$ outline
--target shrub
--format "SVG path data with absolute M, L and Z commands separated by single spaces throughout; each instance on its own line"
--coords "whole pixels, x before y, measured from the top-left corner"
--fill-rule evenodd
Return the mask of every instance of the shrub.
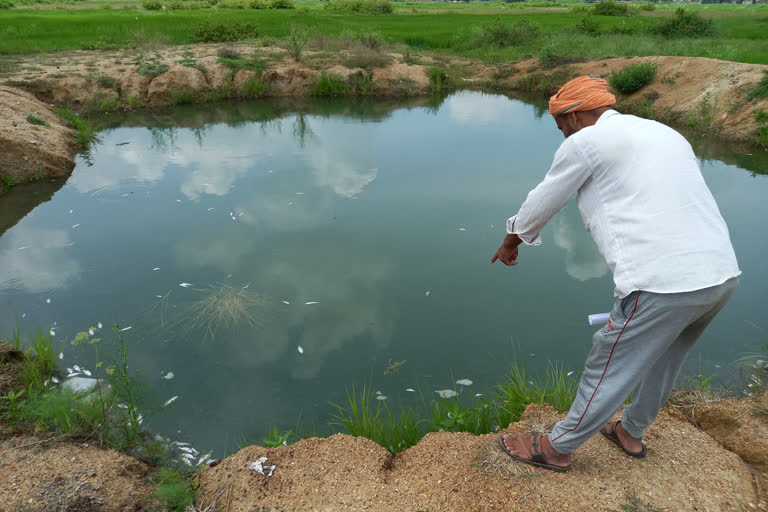
M 331 10 L 344 11 L 352 11 L 373 14 L 389 14 L 393 12 L 392 4 L 387 0 L 329 0 L 325 4 L 324 8 Z
M 655 9 L 655 4 L 653 3 L 648 2 L 648 3 L 643 4 L 640 6 L 640 10 L 645 11 L 654 11 Z
M 482 27 L 482 38 L 485 46 L 491 46 L 502 47 L 519 45 L 536 38 L 539 34 L 539 28 L 526 20 L 520 20 L 510 25 L 497 21 L 491 25 Z
M 192 33 L 192 42 L 227 42 L 236 41 L 258 37 L 258 32 L 256 28 L 252 23 L 242 22 L 228 23 L 212 21 L 208 21 L 193 28 Z
M 158 62 L 142 62 L 137 66 L 137 71 L 140 75 L 145 76 L 150 76 L 155 77 L 167 72 L 169 68 L 168 65 Z
M 646 63 L 640 63 L 627 66 L 618 71 L 611 74 L 608 78 L 609 83 L 614 90 L 624 94 L 630 94 L 638 90 L 652 81 L 657 73 L 657 64 L 648 62 Z
M 592 12 L 597 15 L 614 16 L 627 16 L 631 14 L 629 5 L 611 0 L 604 1 L 600 1 L 594 4 L 592 8 Z
M 103 88 L 113 88 L 116 82 L 114 78 L 111 77 L 106 75 L 102 75 L 97 79 L 97 83 Z
M 761 109 L 754 113 L 754 118 L 756 123 L 760 125 L 768 124 L 768 112 L 765 112 L 767 111 Z
M 368 70 L 385 67 L 392 61 L 392 57 L 384 53 L 365 49 L 361 49 L 343 57 L 342 62 L 347 68 L 360 68 Z
M 217 8 L 228 9 L 245 9 L 249 7 L 249 4 L 244 0 L 220 0 L 217 4 Z
M 292 0 L 271 0 L 270 7 L 272 9 L 294 9 L 295 5 Z
M 682 8 L 677 8 L 674 17 L 660 18 L 651 29 L 651 32 L 667 37 L 698 37 L 709 36 L 714 33 L 714 25 L 712 20 L 702 18 L 695 13 L 686 10 Z
M 323 70 L 318 80 L 313 87 L 313 96 L 344 96 L 349 95 L 349 89 L 344 79 L 340 76 L 335 74 L 329 75 Z
M 597 35 L 599 31 L 599 23 L 594 16 L 588 15 L 580 20 L 574 27 L 575 31 L 583 33 L 590 35 Z
M 14 3 L 12 1 L 8 0 L 0 0 L 0 9 L 9 9 L 13 7 L 14 7 Z
M 249 0 L 248 3 L 249 8 L 254 9 L 269 9 L 270 7 L 270 3 L 266 0 Z
M 307 31 L 304 29 L 300 29 L 295 26 L 291 28 L 291 32 L 286 40 L 286 48 L 290 56 L 294 58 L 298 63 L 301 59 L 301 56 L 309 38 Z
M 260 97 L 265 95 L 267 91 L 267 85 L 257 76 L 253 76 L 246 81 L 241 88 L 239 92 L 240 96 L 244 98 L 255 98 Z
M 143 0 L 142 5 L 145 10 L 159 10 L 163 7 L 163 3 L 159 0 Z
M 363 45 L 368 48 L 372 50 L 376 50 L 384 46 L 385 42 L 383 38 L 379 34 L 375 32 L 366 32 L 360 34 L 360 40 Z
M 233 48 L 226 47 L 222 47 L 217 50 L 217 55 L 222 58 L 233 59 L 239 59 L 240 55 L 239 51 Z

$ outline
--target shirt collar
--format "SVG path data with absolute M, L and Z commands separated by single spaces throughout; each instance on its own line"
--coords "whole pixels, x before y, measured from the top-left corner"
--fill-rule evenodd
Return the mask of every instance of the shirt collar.
M 602 113 L 596 122 L 596 124 L 600 122 L 605 119 L 606 119 L 615 115 L 619 115 L 621 114 L 617 111 L 612 109 L 608 109 L 610 110 L 606 110 L 603 114 Z

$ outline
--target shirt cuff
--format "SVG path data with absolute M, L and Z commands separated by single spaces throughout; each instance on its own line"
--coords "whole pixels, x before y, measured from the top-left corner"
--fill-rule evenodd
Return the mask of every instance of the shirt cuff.
M 526 245 L 533 246 L 541 245 L 542 242 L 540 232 L 533 235 L 527 234 L 522 234 L 515 230 L 516 215 L 506 220 L 506 230 L 508 234 L 516 234 Z

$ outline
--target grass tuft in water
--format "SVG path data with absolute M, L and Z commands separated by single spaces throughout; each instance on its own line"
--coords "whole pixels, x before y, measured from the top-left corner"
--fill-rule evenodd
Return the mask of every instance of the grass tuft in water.
M 192 304 L 179 322 L 185 322 L 187 331 L 202 329 L 206 332 L 206 336 L 214 340 L 219 329 L 228 329 L 244 323 L 252 327 L 258 328 L 263 326 L 262 318 L 257 311 L 268 302 L 265 298 L 246 289 L 240 288 L 235 288 L 225 285 L 209 286 L 208 294 L 202 299 Z
M 57 115 L 66 121 L 72 127 L 77 131 L 76 138 L 87 152 L 91 145 L 99 141 L 97 134 L 98 128 L 96 125 L 78 116 L 75 112 L 64 106 L 59 106 L 57 109 Z

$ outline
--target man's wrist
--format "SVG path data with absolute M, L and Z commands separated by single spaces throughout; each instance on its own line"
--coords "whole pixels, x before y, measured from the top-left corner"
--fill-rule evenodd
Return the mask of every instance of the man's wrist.
M 517 234 L 508 234 L 504 240 L 503 245 L 510 248 L 515 248 L 523 242 Z

